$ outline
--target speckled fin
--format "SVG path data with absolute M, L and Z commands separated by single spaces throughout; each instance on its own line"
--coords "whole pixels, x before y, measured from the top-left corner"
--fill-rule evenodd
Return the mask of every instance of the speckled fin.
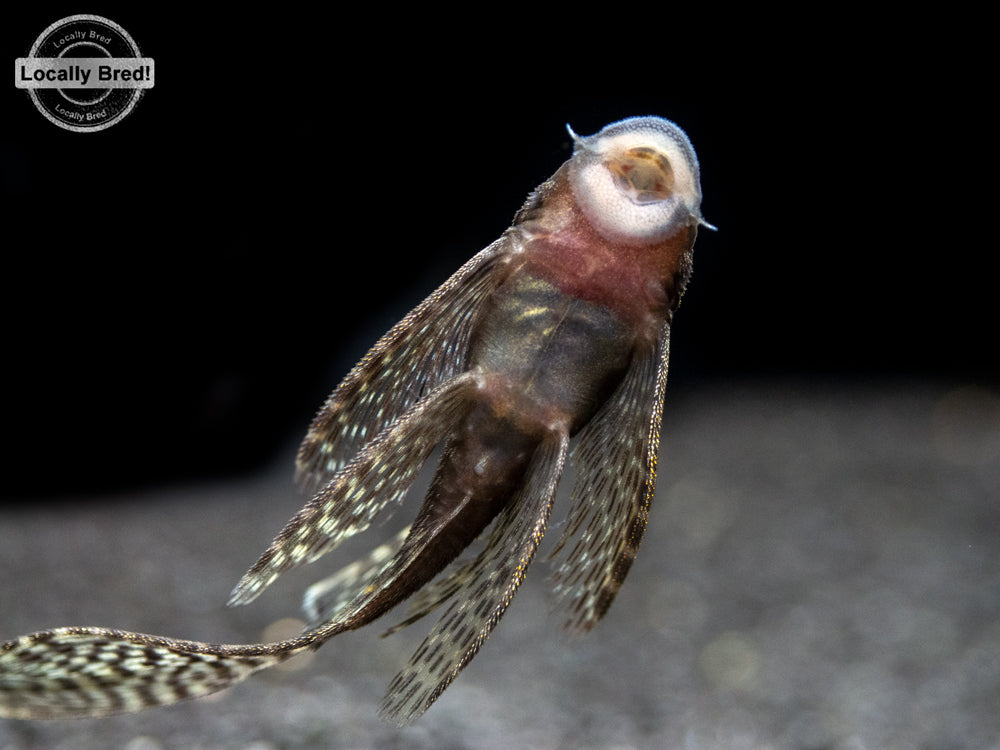
M 408 525 L 392 539 L 333 575 L 310 586 L 304 597 L 303 608 L 310 628 L 320 628 L 329 623 L 344 619 L 348 614 L 348 607 L 366 591 L 377 589 L 376 583 L 390 567 L 398 564 L 398 555 L 411 529 Z M 383 638 L 419 620 L 436 609 L 462 588 L 472 572 L 474 560 L 467 559 L 453 562 L 440 577 L 420 588 L 409 599 L 406 618 L 383 633 Z
M 66 627 L 34 633 L 0 644 L 0 717 L 26 719 L 60 719 L 80 717 L 98 717 L 170 704 L 216 692 L 244 679 L 255 672 L 280 662 L 309 645 L 307 640 L 240 646 L 215 645 L 103 628 Z
M 444 614 L 414 654 L 408 664 L 391 682 L 379 710 L 382 717 L 399 724 L 409 723 L 424 713 L 476 654 L 501 618 L 523 579 L 545 530 L 555 490 L 564 467 L 568 444 L 568 435 L 553 432 L 538 446 L 522 488 L 497 518 L 484 549 L 475 560 L 461 590 L 454 596 Z
M 656 469 L 664 391 L 666 382 L 669 345 L 669 322 L 664 328 L 660 341 L 647 352 L 637 353 L 617 390 L 581 432 L 573 453 L 577 476 L 571 499 L 566 528 L 551 557 L 564 555 L 553 576 L 557 598 L 568 609 L 567 630 L 579 632 L 590 630 L 608 609 L 632 564 L 642 537 L 655 487 Z
M 327 622 L 337 619 L 347 605 L 354 601 L 392 558 L 398 553 L 410 531 L 410 525 L 402 529 L 389 541 L 377 547 L 369 553 L 308 588 L 303 599 L 303 611 L 310 628 L 316 628 Z
M 476 392 L 475 377 L 465 372 L 433 391 L 375 438 L 311 500 L 293 517 L 237 585 L 230 597 L 230 604 L 244 604 L 251 601 L 283 572 L 316 559 L 330 550 L 346 537 L 364 530 L 386 506 L 401 500 L 434 448 L 459 422 Z
M 460 373 L 465 366 L 470 335 L 483 302 L 502 280 L 496 265 L 509 251 L 512 235 L 506 234 L 472 258 L 418 306 L 384 335 L 342 381 L 316 416 L 299 450 L 296 463 L 296 478 L 304 490 L 310 495 L 330 481 L 358 451 L 433 389 Z
M 404 620 L 392 626 L 382 633 L 380 637 L 386 637 L 416 622 L 437 609 L 465 587 L 476 571 L 476 559 L 465 559 L 453 562 L 440 577 L 420 589 L 410 598 L 407 609 L 408 613 Z

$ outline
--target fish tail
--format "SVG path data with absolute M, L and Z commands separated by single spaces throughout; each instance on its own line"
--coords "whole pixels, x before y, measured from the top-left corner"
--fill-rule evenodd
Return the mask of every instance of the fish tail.
M 308 634 L 286 641 L 248 645 L 218 645 L 97 627 L 65 627 L 32 633 L 0 644 L 0 717 L 20 719 L 57 719 L 104 716 L 171 704 L 215 693 L 316 645 L 315 638 Z

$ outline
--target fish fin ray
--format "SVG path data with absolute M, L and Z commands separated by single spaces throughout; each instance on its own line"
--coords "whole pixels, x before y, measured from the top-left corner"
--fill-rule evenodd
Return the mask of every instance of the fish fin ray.
M 512 235 L 505 235 L 472 258 L 427 298 L 383 336 L 341 382 L 315 417 L 299 449 L 296 460 L 296 481 L 308 495 L 314 494 L 348 464 L 354 455 L 428 393 L 461 372 L 464 367 L 470 337 L 484 300 L 500 282 L 497 266 L 511 250 Z
M 546 526 L 557 484 L 563 470 L 568 450 L 568 436 L 564 433 L 552 432 L 539 445 L 526 474 L 522 487 L 500 513 L 495 521 L 484 549 L 474 560 L 462 589 L 454 596 L 441 618 L 404 668 L 390 684 L 380 709 L 381 717 L 399 724 L 409 723 L 425 712 L 476 654 L 508 607 L 536 551 Z
M 366 445 L 364 449 L 291 519 L 235 587 L 229 599 L 229 605 L 244 604 L 253 600 L 283 572 L 316 559 L 332 549 L 344 539 L 367 528 L 386 507 L 400 502 L 432 451 L 461 419 L 476 390 L 474 373 L 463 373 L 438 388 L 419 402 Z
M 658 342 L 647 351 L 637 354 L 616 391 L 581 432 L 574 450 L 577 477 L 571 496 L 569 514 L 561 537 L 549 558 L 561 558 L 552 577 L 557 600 L 569 612 L 564 626 L 571 632 L 585 632 L 591 629 L 607 611 L 630 568 L 642 538 L 655 488 L 656 468 L 669 350 L 669 321 Z

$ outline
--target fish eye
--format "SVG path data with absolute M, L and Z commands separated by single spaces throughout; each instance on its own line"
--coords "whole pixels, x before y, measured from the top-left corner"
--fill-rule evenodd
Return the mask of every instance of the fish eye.
M 619 189 L 635 203 L 642 204 L 658 202 L 667 199 L 672 193 L 675 180 L 673 170 L 668 159 L 657 150 L 647 147 L 634 147 L 614 155 L 605 162 L 606 167 L 612 175 Z

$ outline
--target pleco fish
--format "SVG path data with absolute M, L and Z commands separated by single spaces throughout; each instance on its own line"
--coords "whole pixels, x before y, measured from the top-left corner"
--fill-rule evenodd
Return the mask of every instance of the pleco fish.
M 444 604 L 447 610 L 401 672 L 393 679 L 380 709 L 383 718 L 403 724 L 421 715 L 474 657 L 507 608 L 539 546 L 573 436 L 576 478 L 567 522 L 555 550 L 555 586 L 571 630 L 588 631 L 606 613 L 636 556 L 653 494 L 671 321 L 688 281 L 698 226 L 702 225 L 699 165 L 685 133 L 668 120 L 646 117 L 622 120 L 587 138 L 575 135 L 573 156 L 531 194 L 504 235 L 473 258 L 382 338 L 340 384 L 316 417 L 297 455 L 297 480 L 314 494 L 237 584 L 229 603 L 249 603 L 284 571 L 316 559 L 402 501 L 408 488 L 436 446 L 443 445 L 442 457 L 422 506 L 409 527 L 363 559 L 308 589 L 305 606 L 312 623 L 298 638 L 265 644 L 216 645 L 100 628 L 63 628 L 31 634 L 0 645 L 0 716 L 27 718 L 96 716 L 160 705 L 212 693 L 306 649 L 317 648 L 336 634 L 368 624 L 416 593 L 402 628 Z M 478 537 L 482 543 L 479 555 L 460 561 L 460 553 Z

